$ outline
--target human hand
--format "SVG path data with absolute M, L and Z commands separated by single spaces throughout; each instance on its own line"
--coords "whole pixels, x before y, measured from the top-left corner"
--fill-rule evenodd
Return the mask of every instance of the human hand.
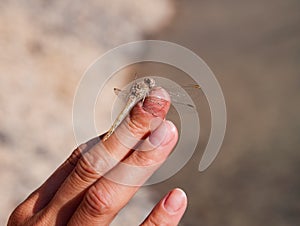
M 130 114 L 107 141 L 102 142 L 101 137 L 93 139 L 75 149 L 71 155 L 49 178 L 45 183 L 35 191 L 22 203 L 16 208 L 10 217 L 8 226 L 25 225 L 109 225 L 117 214 L 128 202 L 139 188 L 166 159 L 176 144 L 178 137 L 177 128 L 170 122 L 161 120 L 159 125 L 153 123 L 157 118 L 164 119 L 170 106 L 170 98 L 166 91 L 160 88 L 155 88 L 145 100 L 143 104 L 139 103 L 133 108 Z M 187 205 L 187 199 L 185 193 L 179 189 L 175 189 L 164 196 L 141 225 L 178 225 Z M 149 130 L 150 126 L 155 126 L 154 130 L 150 135 Z M 136 151 L 133 151 L 137 144 L 142 139 Z M 129 165 L 134 167 L 129 169 L 123 165 Z

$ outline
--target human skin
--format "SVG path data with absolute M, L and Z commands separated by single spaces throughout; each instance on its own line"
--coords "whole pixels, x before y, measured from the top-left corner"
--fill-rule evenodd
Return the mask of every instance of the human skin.
M 117 214 L 129 201 L 141 186 L 166 159 L 176 145 L 178 138 L 178 132 L 173 123 L 164 119 L 170 107 L 170 98 L 167 92 L 161 88 L 154 88 L 144 102 L 136 105 L 128 116 L 107 141 L 101 142 L 102 136 L 93 139 L 75 149 L 68 159 L 35 191 L 13 211 L 8 221 L 8 226 L 25 225 L 78 225 L 82 226 L 89 225 L 109 225 Z M 184 213 L 187 205 L 187 197 L 181 189 L 174 189 L 159 201 L 145 220 L 141 225 L 177 225 Z M 124 171 L 125 163 L 141 170 L 133 171 Z M 135 152 L 133 149 L 140 140 L 142 140 Z M 161 119 L 159 124 L 151 125 L 157 119 Z M 128 180 L 124 172 L 130 176 Z M 118 181 L 120 177 L 122 182 Z

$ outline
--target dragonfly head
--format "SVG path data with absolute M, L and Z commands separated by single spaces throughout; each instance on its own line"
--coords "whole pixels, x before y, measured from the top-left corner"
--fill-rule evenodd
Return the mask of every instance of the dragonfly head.
M 155 80 L 152 78 L 148 78 L 150 77 L 146 78 L 145 77 L 144 82 L 150 87 L 148 88 L 153 88 L 155 85 Z

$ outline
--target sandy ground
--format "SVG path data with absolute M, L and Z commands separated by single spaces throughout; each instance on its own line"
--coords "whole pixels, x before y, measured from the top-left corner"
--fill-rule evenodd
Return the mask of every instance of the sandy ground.
M 0 162 L 0 177 L 1 181 L 0 200 L 0 224 L 4 226 L 9 212 L 49 175 L 68 155 L 76 144 L 73 137 L 71 116 L 72 112 L 72 102 L 76 86 L 82 74 L 89 64 L 104 51 L 124 42 L 144 38 L 169 40 L 190 48 L 205 60 L 214 72 L 222 87 L 226 100 L 228 115 L 228 128 L 221 152 L 212 166 L 202 174 L 196 170 L 209 134 L 209 112 L 204 97 L 200 96 L 201 139 L 197 151 L 186 167 L 167 181 L 144 189 L 131 204 L 131 214 L 122 213 L 122 220 L 115 223 L 123 226 L 125 221 L 134 226 L 146 213 L 154 202 L 170 189 L 176 186 L 182 187 L 189 195 L 189 206 L 181 225 L 300 225 L 299 142 L 300 123 L 299 119 L 300 55 L 300 2 L 295 0 L 231 1 L 150 1 L 132 1 L 130 5 L 115 0 L 113 5 L 95 2 L 82 6 L 79 1 L 67 1 L 63 4 L 58 1 L 46 2 L 31 1 L 0 1 L 0 8 Z M 140 67 L 140 71 L 151 71 L 150 67 Z M 103 112 L 103 117 L 108 117 L 109 112 Z M 176 13 L 172 18 L 173 8 Z
M 126 3 L 118 0 L 110 1 L 91 1 L 87 4 L 80 1 L 0 1 L 0 148 L 0 179 L 1 183 L 0 194 L 0 225 L 4 225 L 10 212 L 32 191 L 44 181 L 50 174 L 71 152 L 76 145 L 72 128 L 72 105 L 77 85 L 84 72 L 92 62 L 106 51 L 122 43 L 142 39 L 144 33 L 158 31 L 172 18 L 173 12 L 172 4 L 168 1 L 130 1 Z M 145 217 L 145 213 L 152 207 L 150 192 L 143 191 L 137 196 L 143 196 L 130 207 L 130 214 L 125 215 L 121 218 L 130 225 L 136 224 Z M 98 116 L 102 120 L 108 123 L 97 129 L 104 131 L 110 122 L 110 111 L 104 107 Z M 148 12 L 152 17 L 141 17 Z M 120 220 L 115 223 L 120 226 Z M 106 104 L 111 101 L 107 99 Z

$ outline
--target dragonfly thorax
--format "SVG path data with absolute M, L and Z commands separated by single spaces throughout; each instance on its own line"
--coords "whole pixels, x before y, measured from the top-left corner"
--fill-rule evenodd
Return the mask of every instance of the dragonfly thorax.
M 155 80 L 151 78 L 146 78 L 141 82 L 135 83 L 132 87 L 131 86 L 130 95 L 134 96 L 138 98 L 145 98 L 145 97 L 155 85 Z

